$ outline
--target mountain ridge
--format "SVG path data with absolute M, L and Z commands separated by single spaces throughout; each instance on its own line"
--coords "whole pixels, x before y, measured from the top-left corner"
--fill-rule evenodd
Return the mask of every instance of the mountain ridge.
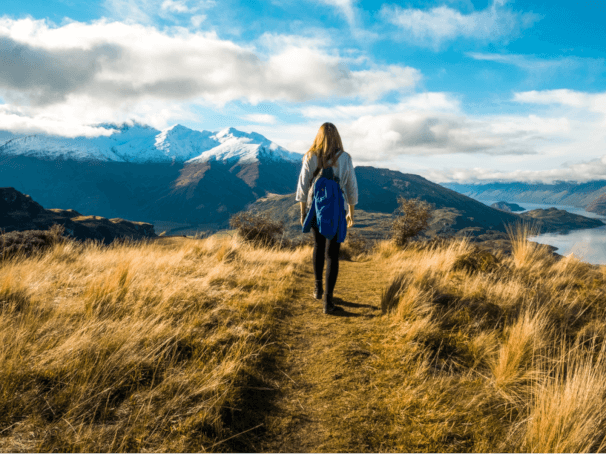
M 474 184 L 448 183 L 440 183 L 445 187 L 470 197 L 479 199 L 523 203 L 550 204 L 565 205 L 585 208 L 601 195 L 606 194 L 606 180 L 596 180 L 583 183 L 568 181 L 558 181 L 550 184 L 544 183 L 509 182 L 497 182 Z
M 24 135 L 20 136 L 3 131 L 4 141 L 0 146 L 0 154 L 55 159 L 73 159 L 78 161 L 93 160 L 111 162 L 151 163 L 156 162 L 185 162 L 194 159 L 201 161 L 212 160 L 254 162 L 260 159 L 296 161 L 301 161 L 302 155 L 287 150 L 258 133 L 247 133 L 230 127 L 216 132 L 204 130 L 200 131 L 191 129 L 179 124 L 160 130 L 138 123 L 117 125 L 106 123 L 99 126 L 113 133 L 90 138 L 82 137 L 70 138 L 41 134 Z

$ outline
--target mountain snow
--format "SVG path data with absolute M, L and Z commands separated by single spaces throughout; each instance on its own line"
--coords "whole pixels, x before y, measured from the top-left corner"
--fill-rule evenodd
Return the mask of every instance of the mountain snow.
M 92 138 L 66 138 L 41 134 L 33 135 L 15 135 L 5 131 L 0 131 L 0 155 L 19 155 L 37 157 L 47 159 L 67 159 L 141 163 L 204 162 L 215 161 L 251 163 L 261 160 L 282 161 L 282 160 L 300 162 L 303 155 L 290 152 L 257 133 L 246 133 L 233 128 L 229 128 L 216 132 L 192 130 L 181 125 L 176 125 L 160 131 L 152 127 L 135 123 L 131 125 L 104 124 L 100 126 L 112 132 L 111 135 Z

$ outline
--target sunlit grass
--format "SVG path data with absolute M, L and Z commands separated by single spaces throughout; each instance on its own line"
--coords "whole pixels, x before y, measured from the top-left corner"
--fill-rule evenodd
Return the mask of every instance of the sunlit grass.
M 195 451 L 230 449 L 227 440 L 249 427 L 230 416 L 232 408 L 237 407 L 248 376 L 253 376 L 277 307 L 293 295 L 294 277 L 309 250 L 284 251 L 252 248 L 233 239 L 210 238 L 205 240 L 160 240 L 156 242 L 128 243 L 105 247 L 95 244 L 62 243 L 33 258 L 18 257 L 0 263 L 0 445 L 3 451 Z

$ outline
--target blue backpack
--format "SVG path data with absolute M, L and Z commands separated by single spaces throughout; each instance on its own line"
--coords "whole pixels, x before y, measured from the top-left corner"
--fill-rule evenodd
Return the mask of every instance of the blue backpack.
M 303 226 L 303 232 L 308 233 L 313 225 L 317 226 L 321 234 L 331 241 L 336 236 L 337 242 L 341 244 L 345 240 L 347 229 L 344 198 L 339 183 L 339 178 L 335 176 L 332 167 L 328 167 L 323 169 L 321 174 L 314 186 L 312 203 L 310 209 L 307 214 Z

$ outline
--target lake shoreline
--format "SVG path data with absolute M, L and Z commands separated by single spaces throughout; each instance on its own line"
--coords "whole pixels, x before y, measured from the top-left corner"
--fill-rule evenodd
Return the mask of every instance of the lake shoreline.
M 606 265 L 606 225 L 597 227 L 571 230 L 565 233 L 543 233 L 529 239 L 540 244 L 545 244 L 554 247 L 557 254 L 564 256 L 572 254 L 580 260 L 596 265 Z M 586 217 L 600 220 L 606 223 L 606 217 L 583 210 L 582 208 L 564 205 L 552 205 L 516 202 L 526 210 L 518 214 L 522 214 L 535 209 L 547 209 L 551 207 L 566 211 L 573 214 L 581 215 Z M 483 199 L 475 199 L 489 206 L 498 201 Z

